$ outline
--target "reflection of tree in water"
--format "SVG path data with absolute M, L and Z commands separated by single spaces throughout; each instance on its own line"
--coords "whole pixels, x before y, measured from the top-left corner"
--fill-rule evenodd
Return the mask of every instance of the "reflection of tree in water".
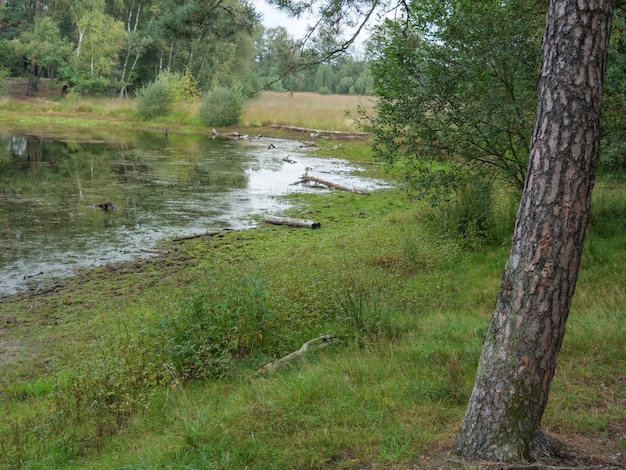
M 47 141 L 42 137 L 36 136 L 32 134 L 26 134 L 22 135 L 13 135 L 8 138 L 3 138 L 7 141 L 5 145 L 9 156 L 14 160 L 23 164 L 31 164 L 46 163 L 50 161 L 50 153 L 45 151 Z
M 10 152 L 12 156 L 17 157 L 23 157 L 26 153 L 27 145 L 27 141 L 26 137 L 22 136 L 12 136 L 8 146 Z
M 250 160 L 250 153 L 246 149 L 234 142 L 225 142 L 222 140 L 206 137 L 200 142 L 199 149 L 199 155 L 200 161 L 195 171 L 196 182 L 206 181 L 208 186 L 210 183 L 211 191 L 220 191 L 226 188 L 245 188 L 247 184 L 247 177 L 245 171 Z
M 73 141 L 66 141 L 33 134 L 17 134 L 9 136 L 0 136 L 0 144 L 6 151 L 4 158 L 0 159 L 0 163 L 4 172 L 15 170 L 20 171 L 33 168 L 46 167 L 47 171 L 55 173 L 61 172 L 74 173 L 76 166 L 85 163 L 86 158 L 75 158 L 79 155 L 83 157 L 97 149 L 98 145 Z

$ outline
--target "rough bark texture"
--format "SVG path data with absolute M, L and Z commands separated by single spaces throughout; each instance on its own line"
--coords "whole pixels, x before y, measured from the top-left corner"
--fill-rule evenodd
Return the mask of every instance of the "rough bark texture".
M 543 61 L 540 78 L 537 119 L 531 142 L 530 161 L 510 254 L 486 336 L 470 403 L 454 445 L 462 456 L 491 460 L 506 461 L 531 460 L 555 454 L 556 442 L 541 433 L 541 422 L 565 329 L 565 325 L 575 288 L 590 209 L 591 195 L 598 163 L 603 80 L 613 4 L 613 0 L 551 0 L 548 8 L 546 29 L 543 40 Z

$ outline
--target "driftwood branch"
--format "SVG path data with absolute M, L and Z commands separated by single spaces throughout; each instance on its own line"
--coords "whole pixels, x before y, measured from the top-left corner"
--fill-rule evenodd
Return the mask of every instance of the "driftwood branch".
M 313 182 L 324 185 L 328 187 L 357 194 L 364 195 L 370 194 L 366 191 L 355 189 L 350 188 L 334 183 L 323 180 L 319 178 L 313 177 L 306 174 L 301 176 L 301 181 L 308 182 Z
M 285 225 L 297 227 L 303 227 L 315 229 L 320 228 L 321 224 L 317 222 L 309 220 L 273 216 L 269 215 L 264 217 L 264 222 L 277 225 Z
M 172 238 L 171 240 L 175 242 L 188 240 L 205 237 L 210 237 L 218 235 L 222 233 L 222 231 L 210 231 L 208 232 L 200 233 Z
M 307 133 L 313 138 L 350 138 L 364 138 L 369 137 L 370 134 L 366 132 L 350 132 L 330 130 L 323 130 L 287 125 L 274 124 L 269 127 L 280 129 L 283 129 L 295 132 Z
M 170 253 L 166 250 L 154 249 L 143 248 L 139 248 L 141 249 L 139 251 L 152 254 L 155 254 L 166 255 Z
M 329 335 L 324 335 L 308 341 L 301 346 L 301 348 L 273 362 L 266 364 L 257 371 L 257 374 L 264 373 L 270 373 L 276 371 L 281 366 L 296 359 L 308 351 L 311 346 L 317 345 L 319 349 L 327 346 L 331 343 L 337 341 L 336 337 Z

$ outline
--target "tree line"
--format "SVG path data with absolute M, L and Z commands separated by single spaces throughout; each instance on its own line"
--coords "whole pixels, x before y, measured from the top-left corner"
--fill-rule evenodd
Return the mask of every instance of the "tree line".
M 9 77 L 27 76 L 29 80 L 28 94 L 33 94 L 40 78 L 51 78 L 62 91 L 123 97 L 135 93 L 142 87 L 154 82 L 162 72 L 188 76 L 201 94 L 216 86 L 238 87 L 248 95 L 263 89 L 348 94 L 367 94 L 372 89 L 367 60 L 349 53 L 327 60 L 309 60 L 318 56 L 321 44 L 314 41 L 305 43 L 290 36 L 284 27 L 264 29 L 259 15 L 249 3 L 236 0 L 213 0 L 206 2 L 190 2 L 179 0 L 0 0 L 0 81 Z

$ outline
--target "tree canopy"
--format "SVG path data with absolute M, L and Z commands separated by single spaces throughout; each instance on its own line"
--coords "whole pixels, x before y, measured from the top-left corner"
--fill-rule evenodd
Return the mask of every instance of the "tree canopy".
M 374 148 L 381 159 L 406 162 L 411 182 L 425 190 L 435 185 L 452 185 L 464 175 L 493 175 L 519 189 L 523 186 L 535 107 L 541 33 L 542 13 L 522 1 L 503 2 L 488 0 L 484 2 L 415 2 L 410 5 L 406 17 L 400 21 L 386 21 L 375 33 L 377 56 L 372 65 L 375 92 L 380 98 L 377 117 L 373 118 L 370 127 L 375 136 Z M 415 178 L 420 174 L 428 177 L 428 185 L 424 186 L 426 178 Z M 455 163 L 451 165 L 437 165 L 442 161 Z
M 155 81 L 159 73 L 166 72 L 191 75 L 202 93 L 218 85 L 230 87 L 242 87 L 247 93 L 264 89 L 303 91 L 322 91 L 328 93 L 363 94 L 369 91 L 369 74 L 366 61 L 347 56 L 323 59 L 324 47 L 333 48 L 337 42 L 328 38 L 304 41 L 290 37 L 284 28 L 264 29 L 252 4 L 241 0 L 213 0 L 209 2 L 168 0 L 111 0 L 59 2 L 17 0 L 6 3 L 0 11 L 0 67 L 10 70 L 13 76 L 28 75 L 31 79 L 31 92 L 40 78 L 53 78 L 58 84 L 82 93 L 96 93 L 123 96 Z M 327 78 L 321 83 L 315 77 L 323 74 Z

